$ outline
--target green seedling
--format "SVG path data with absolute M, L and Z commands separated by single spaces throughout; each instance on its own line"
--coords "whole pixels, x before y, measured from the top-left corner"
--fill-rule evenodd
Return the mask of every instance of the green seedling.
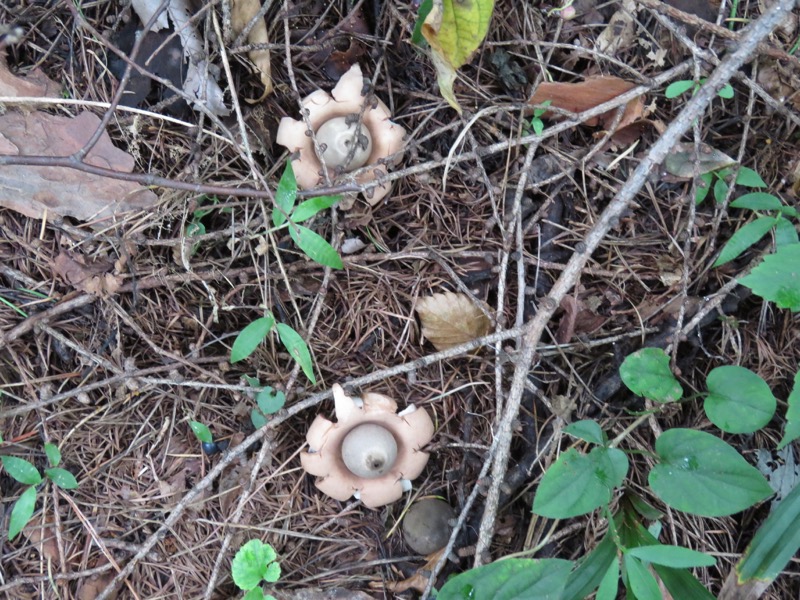
M 537 135 L 541 135 L 545 127 L 543 122 L 541 118 L 547 111 L 547 107 L 552 103 L 552 100 L 548 100 L 542 103 L 541 107 L 534 109 L 533 116 L 531 120 L 530 124 L 533 130 Z
M 259 379 L 247 376 L 246 377 L 248 384 L 257 389 L 255 398 L 257 406 L 251 410 L 251 421 L 255 429 L 259 429 L 265 425 L 269 420 L 268 416 L 277 412 L 285 405 L 285 396 L 283 392 L 278 390 L 274 390 L 271 386 L 266 386 L 262 388 Z
M 55 444 L 48 442 L 44 448 L 50 467 L 44 470 L 44 477 L 33 464 L 22 458 L 11 456 L 0 456 L 0 460 L 7 473 L 18 482 L 28 486 L 20 496 L 14 505 L 10 516 L 8 532 L 8 541 L 13 540 L 24 528 L 33 516 L 36 504 L 37 486 L 48 480 L 60 488 L 68 490 L 78 488 L 78 481 L 69 471 L 58 467 L 61 461 L 61 453 Z
M 184 230 L 184 238 L 194 238 L 207 234 L 206 228 L 202 220 L 208 215 L 215 210 L 215 206 L 221 201 L 215 196 L 208 197 L 203 195 L 198 201 L 198 206 L 192 213 L 192 217 L 190 221 L 186 226 Z M 195 242 L 192 246 L 190 251 L 190 255 L 195 254 L 199 247 L 199 242 Z M 230 212 L 230 208 L 223 208 L 221 212 Z M 207 202 L 210 203 L 210 206 L 204 204 Z
M 204 424 L 198 421 L 190 420 L 189 424 L 195 436 L 201 443 L 203 452 L 207 455 L 213 455 L 219 452 L 226 450 L 229 442 L 225 440 L 219 441 L 214 441 L 213 436 L 209 428 Z
M 691 90 L 692 95 L 695 95 L 702 85 L 706 82 L 706 78 L 702 78 L 697 82 L 690 80 L 679 80 L 675 81 L 668 86 L 665 91 L 666 98 L 671 99 L 677 98 Z M 730 99 L 734 97 L 734 90 L 730 84 L 725 84 L 716 94 L 723 99 Z
M 264 594 L 261 588 L 263 582 L 276 583 L 280 577 L 281 571 L 276 552 L 270 544 L 265 544 L 261 540 L 255 539 L 247 542 L 238 550 L 233 560 L 231 570 L 234 583 L 242 590 L 246 592 L 242 600 L 275 600 L 274 595 Z
M 297 193 L 297 184 L 290 160 L 289 160 L 279 181 L 275 195 L 275 206 L 272 212 L 271 219 L 274 226 L 268 233 L 286 228 L 295 244 L 312 260 L 324 266 L 339 269 L 343 268 L 343 263 L 338 253 L 326 240 L 310 229 L 299 224 L 311 219 L 320 212 L 331 207 L 340 200 L 340 196 L 323 196 L 312 198 L 296 205 Z M 293 358 L 300 366 L 309 381 L 316 383 L 311 356 L 308 346 L 301 336 L 290 326 L 284 323 L 277 323 L 272 313 L 268 311 L 264 316 L 253 321 L 241 331 L 235 340 L 231 350 L 231 363 L 235 363 L 249 357 L 272 331 L 276 331 L 282 344 Z
M 754 211 L 757 218 L 749 222 L 735 232 L 722 248 L 719 256 L 713 266 L 718 267 L 736 258 L 758 242 L 770 231 L 774 231 L 776 246 L 779 252 L 783 249 L 787 249 L 798 243 L 798 235 L 792 220 L 797 220 L 800 214 L 794 207 L 784 205 L 776 196 L 762 192 L 753 192 L 742 196 L 731 202 L 730 207 Z
M 292 357 L 300 366 L 307 378 L 315 385 L 316 381 L 313 371 L 313 365 L 309 349 L 302 337 L 291 327 L 283 323 L 276 323 L 275 318 L 270 312 L 267 315 L 255 320 L 242 330 L 234 341 L 231 352 L 231 364 L 240 361 L 250 356 L 261 343 L 273 330 L 277 331 L 280 341 Z
M 700 204 L 707 198 L 709 193 L 713 190 L 713 195 L 716 202 L 720 204 L 726 200 L 728 193 L 733 172 L 733 168 L 727 167 L 725 168 L 705 173 L 700 176 L 696 189 L 695 198 L 696 203 Z M 759 189 L 767 187 L 767 185 L 756 171 L 747 167 L 740 167 L 736 175 L 735 184 L 744 187 L 754 189 Z
M 449 579 L 439 592 L 437 600 L 504 597 L 503 590 L 514 590 L 528 597 L 552 597 L 567 600 L 581 600 L 595 593 L 602 600 L 617 598 L 620 581 L 630 597 L 660 600 L 662 596 L 656 575 L 673 597 L 714 600 L 708 591 L 689 569 L 713 567 L 716 558 L 693 549 L 659 543 L 661 513 L 628 489 L 616 503 L 611 501 L 624 489 L 629 467 L 627 453 L 618 447 L 631 428 L 611 442 L 597 421 L 585 420 L 568 425 L 563 432 L 577 440 L 546 471 L 534 495 L 533 512 L 544 517 L 563 519 L 584 515 L 599 509 L 609 524 L 609 531 L 597 547 L 577 562 L 554 559 L 538 560 L 511 558 L 473 569 Z M 731 446 L 715 435 L 690 429 L 668 429 L 657 439 L 653 455 L 657 462 L 648 475 L 649 490 L 670 508 L 705 517 L 720 517 L 743 511 L 773 494 L 766 478 Z M 750 433 L 762 427 L 773 418 L 777 402 L 765 381 L 747 369 L 725 365 L 709 372 L 704 408 L 709 419 L 725 433 Z M 790 525 L 800 512 L 800 486 L 790 493 L 761 527 L 736 569 L 740 583 L 773 580 L 800 548 L 800 534 Z M 669 357 L 659 348 L 645 348 L 627 357 L 619 370 L 622 381 L 633 393 L 646 397 L 660 406 L 682 401 L 683 389 L 669 367 Z M 787 423 L 781 448 L 800 436 L 800 372 L 788 402 Z M 647 419 L 649 413 L 639 417 L 639 423 Z M 648 530 L 643 523 L 655 520 Z

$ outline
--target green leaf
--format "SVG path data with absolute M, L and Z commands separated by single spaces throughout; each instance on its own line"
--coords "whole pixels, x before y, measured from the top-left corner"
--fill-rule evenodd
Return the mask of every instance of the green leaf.
M 734 96 L 734 88 L 729 84 L 727 83 L 718 90 L 717 94 L 720 98 L 727 99 L 732 99 Z
M 487 34 L 494 6 L 494 0 L 433 0 L 431 10 L 425 19 L 420 31 L 429 44 L 432 61 L 436 69 L 440 92 L 450 105 L 461 114 L 461 109 L 454 95 L 453 88 L 457 70 L 469 61 Z
M 256 396 L 256 401 L 260 410 L 266 415 L 272 414 L 280 410 L 285 405 L 285 394 L 281 391 L 277 391 L 269 386 L 265 386 Z
M 783 216 L 787 217 L 800 218 L 800 213 L 797 209 L 792 206 L 785 206 L 785 205 L 781 207 L 780 211 Z
M 36 501 L 36 491 L 35 487 L 31 486 L 24 491 L 19 498 L 12 509 L 9 521 L 8 536 L 9 541 L 13 540 L 22 530 L 30 520 L 34 512 Z
M 595 600 L 615 600 L 617 596 L 620 572 L 619 562 L 615 557 L 602 579 L 597 591 L 595 598 Z
M 739 512 L 770 496 L 773 492 L 763 475 L 746 461 L 734 448 L 715 436 L 699 431 L 675 428 L 664 432 L 655 443 L 660 462 L 651 470 L 648 480 L 651 488 L 660 499 L 673 508 L 695 515 L 711 517 L 725 516 Z
M 774 254 L 768 256 L 748 275 L 741 279 L 739 283 L 751 289 L 754 293 L 768 301 L 773 301 L 780 308 L 788 308 L 793 312 L 800 310 L 800 243 L 779 247 Z
M 694 87 L 695 83 L 691 80 L 680 80 L 673 82 L 666 88 L 665 93 L 666 98 L 673 99 L 682 95 Z
M 539 600 L 560 600 L 573 565 L 571 561 L 556 559 L 534 559 L 510 558 L 472 569 L 448 579 L 437 595 L 437 600 L 518 600 L 522 598 L 535 598 Z
M 621 450 L 614 448 L 595 447 L 589 454 L 582 454 L 573 449 L 566 450 L 559 458 L 545 473 L 534 497 L 533 513 L 552 518 L 568 518 L 586 514 L 610 502 L 614 488 L 622 484 L 628 469 L 628 459 Z
M 800 370 L 794 377 L 793 388 L 787 401 L 788 406 L 786 414 L 786 422 L 783 436 L 777 447 L 780 450 L 800 436 Z
M 627 356 L 620 367 L 620 376 L 624 384 L 634 393 L 661 403 L 676 401 L 682 397 L 683 391 L 681 386 L 670 370 L 668 355 L 660 348 L 643 348 Z
M 715 600 L 715 596 L 709 593 L 703 585 L 686 569 L 676 569 L 652 563 L 653 568 L 659 576 L 674 599 L 709 600 Z M 622 544 L 628 548 L 658 544 L 658 540 L 638 522 L 633 512 L 629 510 L 624 510 L 622 515 L 618 515 L 615 519 Z
M 746 250 L 758 242 L 777 222 L 776 217 L 760 217 L 738 229 L 731 237 L 722 249 L 718 258 L 712 266 L 717 267 L 722 265 L 734 259 Z
M 329 208 L 341 200 L 341 196 L 319 196 L 305 201 L 298 205 L 291 214 L 291 220 L 297 224 L 311 218 L 321 211 Z
M 213 437 L 211 432 L 209 428 L 204 424 L 200 422 L 196 421 L 189 421 L 189 424 L 193 432 L 199 441 L 203 443 L 213 443 Z
M 726 181 L 722 178 L 718 178 L 714 185 L 714 197 L 717 203 L 723 203 L 728 193 L 729 187 Z
M 411 40 L 414 45 L 421 47 L 427 46 L 427 44 L 421 30 L 424 22 L 433 7 L 433 0 L 423 0 L 418 9 L 417 18 Z
M 752 192 L 741 196 L 732 201 L 730 206 L 736 208 L 742 208 L 754 210 L 779 210 L 782 205 L 781 201 L 774 195 L 762 192 Z
M 793 223 L 781 216 L 778 219 L 775 230 L 775 243 L 778 248 L 789 245 L 796 244 L 800 241 L 798 237 L 798 233 Z
M 271 313 L 266 316 L 256 319 L 247 326 L 239 333 L 232 346 L 230 361 L 233 364 L 250 356 L 269 333 L 276 321 Z
M 12 456 L 0 456 L 0 460 L 8 474 L 14 479 L 22 484 L 31 485 L 37 485 L 42 482 L 42 477 L 34 465 L 28 461 L 24 459 Z
M 273 224 L 278 228 L 286 222 L 286 216 L 292 212 L 297 194 L 297 184 L 291 161 L 287 161 L 284 171 L 279 181 L 275 195 L 275 201 L 277 206 L 273 209 L 272 216 Z
M 709 374 L 706 381 L 709 393 L 704 402 L 704 409 L 710 421 L 722 430 L 729 433 L 751 433 L 765 426 L 772 418 L 775 412 L 777 402 L 766 382 L 755 373 L 743 367 L 731 365 L 714 368 Z
M 316 380 L 313 372 L 313 365 L 310 353 L 308 347 L 303 339 L 296 331 L 286 324 L 278 323 L 277 328 L 281 341 L 292 357 L 300 364 L 301 368 L 306 376 L 312 384 L 316 384 Z
M 800 485 L 796 485 L 793 489 L 774 509 L 757 531 L 736 568 L 739 583 L 755 580 L 769 582 L 776 578 L 800 549 L 800 491 Z
M 612 534 L 608 531 L 599 544 L 589 553 L 583 557 L 570 575 L 569 579 L 561 600 L 584 600 L 603 580 L 612 564 L 617 562 L 617 550 Z
M 735 183 L 744 187 L 757 188 L 767 187 L 767 185 L 756 171 L 747 167 L 741 166 L 736 177 Z
M 564 432 L 572 436 L 594 444 L 603 445 L 607 442 L 607 437 L 598 423 L 592 420 L 583 420 L 571 424 L 564 428 Z
M 711 173 L 706 173 L 698 177 L 695 188 L 695 203 L 699 204 L 703 202 L 707 196 L 711 188 L 711 183 L 715 174 Z
M 289 228 L 290 235 L 297 245 L 309 258 L 322 265 L 337 269 L 343 268 L 343 263 L 340 257 L 334 248 L 323 238 L 313 231 L 301 225 L 294 225 Z
M 275 562 L 271 562 L 267 567 L 263 576 L 264 580 L 269 583 L 277 582 L 280 577 L 281 572 L 279 564 Z
M 542 120 L 538 118 L 533 118 L 531 122 L 531 127 L 532 125 L 533 130 L 537 135 L 541 135 L 544 129 L 544 124 Z
M 232 562 L 231 573 L 235 584 L 242 590 L 252 590 L 261 584 L 262 581 L 276 582 L 280 575 L 280 567 L 275 561 L 277 556 L 272 546 L 257 539 L 253 539 L 244 544 L 237 552 Z
M 57 445 L 51 442 L 47 442 L 44 446 L 45 453 L 48 459 L 48 461 L 51 467 L 56 467 L 60 464 L 61 460 L 61 454 L 59 449 Z
M 76 489 L 79 485 L 76 479 L 72 473 L 62 468 L 51 468 L 45 469 L 45 473 L 50 480 L 59 487 L 63 489 Z
M 264 600 L 265 598 L 262 590 L 258 587 L 252 589 L 243 596 L 241 600 Z
M 627 553 L 645 562 L 658 564 L 673 568 L 682 568 L 705 567 L 714 566 L 716 563 L 716 559 L 710 555 L 683 547 L 678 546 L 657 544 L 653 545 L 641 546 L 629 549 Z
M 639 600 L 662 600 L 662 596 L 657 582 L 655 578 L 647 568 L 637 559 L 629 554 L 625 554 L 623 558 L 629 589 L 635 596 Z
M 257 408 L 253 408 L 250 413 L 251 421 L 255 429 L 259 429 L 265 425 L 269 421 Z

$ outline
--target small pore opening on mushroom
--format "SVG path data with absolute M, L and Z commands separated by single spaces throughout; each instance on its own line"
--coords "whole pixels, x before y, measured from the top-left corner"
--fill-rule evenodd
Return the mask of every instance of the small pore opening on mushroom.
M 390 470 L 396 462 L 398 451 L 397 443 L 391 432 L 382 426 L 372 423 L 366 423 L 356 427 L 346 435 L 342 443 L 341 450 L 342 459 L 347 469 L 356 476 L 367 479 L 372 479 L 380 477 Z
M 341 169 L 345 172 L 353 171 L 365 165 L 371 156 L 373 143 L 371 133 L 357 118 L 353 120 L 350 115 L 330 119 L 321 125 L 315 134 L 327 166 L 335 171 Z

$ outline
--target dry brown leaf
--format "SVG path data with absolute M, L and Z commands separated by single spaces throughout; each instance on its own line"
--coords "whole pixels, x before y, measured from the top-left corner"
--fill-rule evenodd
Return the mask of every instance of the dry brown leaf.
M 52 524 L 54 520 L 49 515 L 45 520 L 45 524 L 42 524 L 39 519 L 33 519 L 22 529 L 22 534 L 41 555 L 44 560 L 50 562 L 54 565 L 58 565 L 59 554 L 55 531 Z
M 94 600 L 114 578 L 116 571 L 112 568 L 105 572 L 82 579 L 77 591 L 76 596 L 77 600 Z M 103 555 L 99 555 L 93 562 L 92 568 L 101 567 L 109 562 Z M 110 600 L 115 600 L 118 596 L 118 589 L 114 589 L 107 597 Z
M 248 24 L 258 13 L 261 9 L 261 4 L 259 0 L 233 0 L 231 11 L 231 25 L 233 32 L 237 35 L 243 31 Z M 259 102 L 268 96 L 273 89 L 271 74 L 270 51 L 266 49 L 262 50 L 250 50 L 247 55 L 259 71 L 261 81 L 265 89 L 261 97 L 254 100 L 247 99 L 251 102 Z M 247 35 L 247 44 L 269 44 L 268 33 L 265 20 L 261 16 Z
M 28 166 L 0 166 L 0 205 L 34 218 L 43 218 L 45 214 L 68 216 L 84 221 L 106 219 L 126 211 L 147 209 L 153 206 L 158 198 L 154 193 L 135 183 L 102 177 L 67 168 Z M 37 111 L 26 113 L 10 111 L 0 117 L 0 154 L 21 155 L 68 156 L 80 149 L 89 139 L 100 124 L 100 119 L 92 113 L 84 112 L 75 117 L 56 116 Z M 108 134 L 104 132 L 99 141 L 86 158 L 88 164 L 127 173 L 132 172 L 134 165 L 133 157 L 114 146 Z
M 422 298 L 417 303 L 416 310 L 419 315 L 422 326 L 422 334 L 433 344 L 436 349 L 441 351 L 485 335 L 489 332 L 491 325 L 489 318 L 478 308 L 467 295 L 449 292 L 445 292 Z
M 386 589 L 395 594 L 400 594 L 409 590 L 414 590 L 422 594 L 426 588 L 428 581 L 430 572 L 435 568 L 445 549 L 444 548 L 427 556 L 427 562 L 409 577 L 403 580 L 391 582 L 370 582 L 371 589 Z
M 241 495 L 248 485 L 250 475 L 255 457 L 248 462 L 233 465 L 225 470 L 220 477 L 218 490 L 219 494 L 219 501 L 222 514 L 226 516 L 232 514 L 233 510 Z
M 113 263 L 101 260 L 87 265 L 85 258 L 79 255 L 73 256 L 62 250 L 56 257 L 53 264 L 53 272 L 77 289 L 100 296 L 106 296 L 116 293 L 122 284 L 121 277 L 110 272 L 113 268 Z
M 621 9 L 615 12 L 610 19 L 607 26 L 598 37 L 596 44 L 596 49 L 601 52 L 610 56 L 614 56 L 621 49 L 625 49 L 629 48 L 634 44 L 636 33 L 636 23 L 634 17 L 637 9 L 636 4 L 633 0 L 623 0 Z
M 578 113 L 588 110 L 611 100 L 635 87 L 635 83 L 629 82 L 613 76 L 588 77 L 585 81 L 577 83 L 551 83 L 547 82 L 540 84 L 529 101 L 530 104 L 541 104 L 547 101 L 551 101 L 551 106 L 574 113 Z M 640 96 L 628 102 L 617 126 L 618 131 L 640 119 L 644 111 L 644 97 Z M 615 109 L 585 121 L 586 126 L 601 126 L 606 128 L 612 125 L 615 119 L 617 110 Z M 555 113 L 547 112 L 544 117 L 553 117 Z
M 666 181 L 677 181 L 690 180 L 694 177 L 730 166 L 736 163 L 734 159 L 720 151 L 702 142 L 696 152 L 693 143 L 678 143 L 672 149 L 662 164 L 662 178 Z

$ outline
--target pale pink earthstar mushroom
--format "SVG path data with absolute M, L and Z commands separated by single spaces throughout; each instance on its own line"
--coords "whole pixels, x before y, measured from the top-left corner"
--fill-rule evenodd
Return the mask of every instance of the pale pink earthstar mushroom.
M 307 433 L 309 451 L 301 453 L 300 458 L 305 471 L 317 477 L 316 485 L 319 490 L 339 501 L 344 501 L 354 496 L 369 508 L 379 507 L 401 499 L 403 492 L 411 489 L 411 481 L 419 476 L 427 463 L 429 454 L 420 450 L 433 437 L 434 425 L 427 411 L 412 404 L 398 414 L 396 401 L 381 394 L 367 393 L 359 400 L 347 396 L 340 385 L 334 384 L 332 389 L 335 402 L 336 424 L 318 414 Z
M 385 104 L 376 97 L 369 99 L 363 96 L 364 82 L 359 64 L 354 64 L 340 79 L 330 94 L 322 90 L 315 91 L 302 101 L 303 108 L 308 110 L 308 120 L 320 147 L 331 181 L 335 181 L 341 175 L 368 166 L 365 171 L 354 176 L 356 182 L 362 185 L 388 173 L 387 167 L 399 163 L 404 145 L 405 129 L 391 121 L 391 113 Z M 285 117 L 281 120 L 275 141 L 297 155 L 292 164 L 298 186 L 302 189 L 311 189 L 325 182 L 321 163 L 315 152 L 313 140 L 304 121 Z M 365 190 L 365 198 L 374 206 L 390 192 L 391 181 Z M 358 118 L 364 109 L 360 127 Z M 370 102 L 365 109 L 364 102 Z

